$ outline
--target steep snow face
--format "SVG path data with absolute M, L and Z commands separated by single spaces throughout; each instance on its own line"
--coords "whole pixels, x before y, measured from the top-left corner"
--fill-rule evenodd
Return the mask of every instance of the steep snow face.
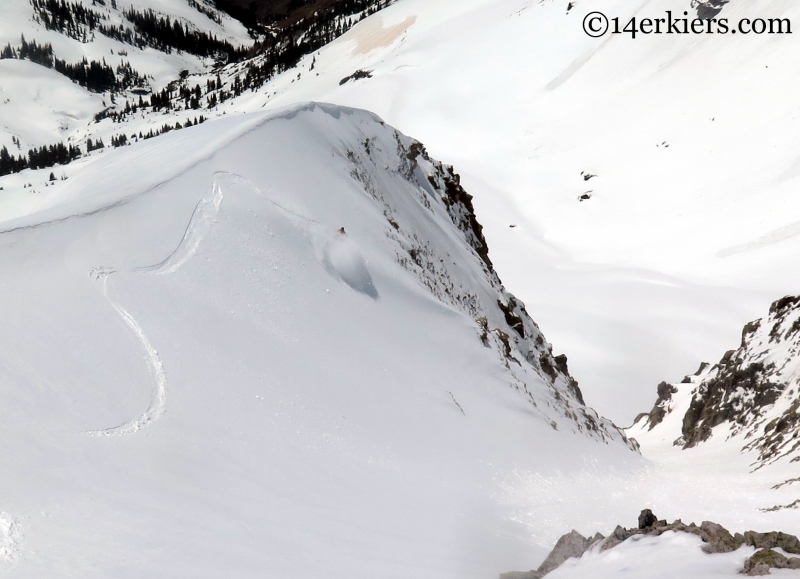
M 658 388 L 658 400 L 649 414 L 640 415 L 631 433 L 654 431 L 661 436 L 675 434 L 675 446 L 691 448 L 714 437 L 730 439 L 730 443 L 758 453 L 753 466 L 761 467 L 779 460 L 800 462 L 800 416 L 798 409 L 800 402 L 800 298 L 788 296 L 772 304 L 767 318 L 748 323 L 743 330 L 741 347 L 727 352 L 716 365 L 703 364 L 695 375 L 686 377 L 680 385 L 661 383 Z
M 2 447 L 0 565 L 8 576 L 159 577 L 491 577 L 510 568 L 535 568 L 544 551 L 536 545 L 564 532 L 562 518 L 526 519 L 530 505 L 509 500 L 531 477 L 580 473 L 588 463 L 626 471 L 642 464 L 615 427 L 581 404 L 579 390 L 519 301 L 505 291 L 494 271 L 468 197 L 453 170 L 431 159 L 421 146 L 368 113 L 333 106 L 307 105 L 280 111 L 213 121 L 70 165 L 71 177 L 44 190 L 37 212 L 4 224 L 0 236 L 0 310 L 5 330 L 0 338 L 0 432 Z
M 588 402 L 615 420 L 628 423 L 650 400 L 649 384 L 680 375 L 703 359 L 716 359 L 736 336 L 743 322 L 756 316 L 778 295 L 796 292 L 794 273 L 783 266 L 800 252 L 797 224 L 791 218 L 797 178 L 795 76 L 790 73 L 800 65 L 797 35 L 612 35 L 596 40 L 585 35 L 580 22 L 589 11 L 598 10 L 621 20 L 720 8 L 720 18 L 800 18 L 800 7 L 789 0 L 693 4 L 687 0 L 599 0 L 590 4 L 563 0 L 402 0 L 359 23 L 342 37 L 266 85 L 202 112 L 206 116 L 251 112 L 310 99 L 369 109 L 426 143 L 434 154 L 460 167 L 465 187 L 471 192 L 505 281 L 525 302 L 559 349 L 570 353 L 572 370 L 582 379 Z M 164 87 L 183 68 L 193 73 L 185 82 L 189 88 L 220 78 L 226 89 L 248 70 L 245 62 L 210 72 L 210 63 L 185 54 L 130 50 L 100 35 L 86 45 L 37 26 L 25 1 L 4 2 L 0 30 L 13 45 L 22 29 L 41 42 L 52 42 L 59 56 L 75 62 L 85 53 L 113 64 L 127 59 L 138 70 L 153 76 L 152 88 Z M 201 111 L 137 112 L 123 123 L 86 121 L 103 108 L 92 95 L 81 95 L 85 106 L 59 105 L 44 94 L 36 113 L 46 128 L 29 135 L 18 107 L 0 107 L 0 144 L 18 135 L 24 147 L 70 138 L 83 147 L 86 138 L 129 137 L 198 117 Z M 149 6 L 237 44 L 247 44 L 246 32 L 228 19 L 219 25 L 186 3 L 170 1 Z M 45 181 L 12 175 L 0 181 L 4 191 L 0 213 L 5 218 L 21 215 L 37 204 Z M 106 6 L 110 22 L 122 21 L 118 11 Z
M 259 93 L 246 95 L 225 107 L 228 113 L 312 99 L 369 109 L 426 143 L 433 154 L 461 168 L 464 185 L 472 193 L 504 281 L 524 300 L 551 340 L 570 354 L 573 370 L 584 382 L 587 400 L 608 416 L 626 423 L 651 402 L 649 386 L 672 375 L 674 380 L 704 359 L 716 359 L 737 336 L 743 322 L 756 317 L 778 296 L 796 292 L 797 274 L 787 266 L 800 253 L 795 194 L 798 185 L 796 71 L 800 64 L 797 31 L 790 35 L 611 35 L 592 40 L 582 30 L 583 16 L 596 9 L 625 23 L 631 17 L 663 17 L 666 10 L 694 15 L 690 0 L 598 0 L 590 2 L 519 0 L 402 0 L 365 21 Z M 790 18 L 795 29 L 800 21 L 800 5 L 790 0 L 725 3 L 719 18 Z M 339 85 L 359 69 L 372 74 Z

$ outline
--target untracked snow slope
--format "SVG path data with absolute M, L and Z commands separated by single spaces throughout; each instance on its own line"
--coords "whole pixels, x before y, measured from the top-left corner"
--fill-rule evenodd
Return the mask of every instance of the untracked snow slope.
M 228 114 L 304 100 L 319 100 L 368 109 L 427 144 L 434 155 L 460 167 L 466 188 L 471 191 L 504 280 L 527 304 L 554 344 L 570 354 L 576 375 L 585 381 L 587 400 L 607 416 L 626 423 L 651 402 L 652 387 L 663 379 L 677 379 L 704 359 L 717 359 L 738 335 L 740 327 L 781 296 L 797 292 L 798 272 L 788 266 L 800 253 L 797 218 L 798 150 L 797 68 L 800 64 L 800 4 L 791 0 L 731 1 L 719 14 L 733 22 L 741 18 L 790 18 L 793 35 L 609 35 L 595 40 L 583 33 L 582 18 L 593 10 L 621 20 L 665 17 L 665 11 L 695 16 L 690 0 L 401 0 L 357 26 L 258 93 L 225 104 Z M 371 75 L 339 83 L 360 69 Z
M 586 516 L 554 501 L 537 520 L 526 519 L 531 504 L 510 500 L 531 477 L 572 476 L 595 464 L 625 473 L 642 465 L 617 428 L 580 403 L 580 391 L 522 306 L 504 290 L 490 264 L 468 198 L 451 169 L 429 158 L 422 147 L 369 113 L 325 105 L 302 105 L 280 111 L 214 121 L 71 165 L 71 177 L 45 190 L 38 212 L 4 224 L 0 236 L 0 313 L 5 331 L 0 336 L 0 468 L 0 567 L 7 577 L 196 577 L 487 578 L 512 568 L 535 568 L 552 538 Z M 590 523 L 611 526 L 618 513 L 595 513 Z M 609 489 L 609 505 L 621 499 Z

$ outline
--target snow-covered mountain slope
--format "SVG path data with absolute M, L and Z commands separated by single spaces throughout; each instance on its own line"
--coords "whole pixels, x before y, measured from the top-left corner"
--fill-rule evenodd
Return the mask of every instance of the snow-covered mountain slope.
M 573 475 L 593 463 L 627 472 L 643 463 L 614 426 L 581 404 L 579 390 L 519 301 L 505 291 L 491 266 L 469 199 L 452 170 L 429 158 L 420 144 L 396 132 L 370 113 L 313 103 L 274 112 L 213 121 L 71 164 L 71 177 L 44 190 L 37 212 L 3 224 L 0 234 L 0 312 L 5 330 L 0 337 L 0 433 L 2 437 L 0 491 L 0 566 L 7 577 L 310 577 L 491 577 L 511 568 L 534 568 L 544 554 L 536 539 L 563 533 L 564 517 L 583 517 L 578 511 L 530 522 L 528 506 L 507 500 L 532 476 Z
M 798 353 L 800 349 L 800 298 L 788 296 L 772 304 L 767 319 L 759 319 L 745 326 L 740 347 L 725 354 L 718 364 L 712 365 L 704 364 L 694 376 L 687 376 L 679 387 L 665 383 L 659 384 L 659 399 L 651 412 L 640 417 L 643 421 L 640 427 L 651 430 L 659 426 L 669 414 L 679 414 L 678 407 L 682 405 L 682 398 L 692 398 L 682 418 L 680 434 L 675 441 L 676 446 L 690 448 L 707 440 L 715 434 L 726 434 L 716 430 L 718 426 L 728 427 L 728 436 L 748 441 L 744 448 L 758 449 L 759 453 L 758 462 L 763 464 L 792 457 L 800 448 L 800 443 L 791 443 L 800 436 L 797 411 L 800 380 Z
M 723 439 L 745 451 L 752 451 L 753 467 L 757 469 L 779 461 L 800 462 L 800 422 L 798 392 L 800 381 L 798 352 L 800 348 L 800 298 L 788 296 L 773 303 L 767 318 L 754 321 L 744 327 L 740 348 L 727 352 L 716 365 L 703 364 L 698 371 L 678 384 L 661 383 L 658 387 L 658 399 L 652 410 L 639 416 L 630 431 L 635 436 L 673 437 L 673 446 L 689 449 L 704 443 L 710 439 Z
M 199 118 L 257 111 L 307 100 L 327 101 L 368 109 L 427 144 L 435 155 L 461 167 L 465 185 L 473 194 L 504 279 L 527 304 L 561 350 L 569 352 L 575 375 L 582 377 L 588 401 L 618 422 L 628 422 L 651 401 L 648 386 L 722 353 L 745 321 L 754 317 L 777 296 L 796 292 L 796 275 L 782 265 L 798 254 L 797 228 L 791 217 L 796 180 L 794 75 L 798 54 L 796 35 L 657 35 L 586 37 L 581 20 L 592 9 L 614 17 L 652 17 L 692 9 L 684 0 L 600 0 L 592 4 L 525 0 L 401 0 L 362 21 L 337 40 L 264 85 L 219 103 L 216 90 L 202 96 L 199 110 L 137 110 L 118 122 L 108 117 L 95 124 L 88 115 L 99 96 L 60 100 L 67 115 L 48 103 L 39 108 L 50 134 L 71 137 L 77 144 L 124 135 L 129 139 Z M 264 57 L 215 70 L 191 56 L 148 50 L 131 52 L 169 65 L 141 65 L 143 72 L 154 75 L 153 89 L 175 81 L 175 90 L 220 82 L 228 94 Z M 5 219 L 23 214 L 36 205 L 49 171 L 41 181 L 15 174 L 0 180 L 4 193 L 0 213 Z M 762 17 L 799 19 L 796 2 L 728 2 L 719 14 L 730 19 Z M 214 32 L 202 13 L 175 0 L 158 9 L 177 18 L 191 8 L 193 27 Z M 28 3 L 13 0 L 19 23 L 25 31 L 32 26 Z M 246 44 L 246 31 L 224 22 L 224 39 Z M 27 144 L 42 144 L 20 128 L 5 135 L 22 134 Z M 100 35 L 90 44 L 68 44 L 90 50 L 106 41 Z M 36 31 L 34 36 L 48 42 L 58 33 Z M 6 125 L 24 117 L 9 107 Z M 197 73 L 178 83 L 179 69 Z M 17 28 L 9 27 L 8 40 L 16 41 Z
M 707 490 L 693 492 L 701 497 L 694 512 L 682 511 L 685 516 L 712 518 L 717 515 L 727 524 L 798 530 L 796 510 L 800 504 L 797 489 L 797 464 L 800 454 L 798 419 L 798 332 L 800 313 L 797 298 L 787 297 L 773 303 L 766 317 L 747 324 L 742 332 L 740 347 L 727 352 L 716 364 L 702 364 L 696 373 L 676 383 L 661 382 L 657 389 L 658 399 L 650 412 L 641 414 L 626 432 L 640 444 L 644 455 L 653 461 L 664 475 L 660 480 L 672 492 L 681 487 Z
M 140 44 L 144 37 L 124 14 L 132 9 L 142 13 L 152 10 L 160 18 L 168 18 L 188 30 L 204 34 L 235 47 L 249 47 L 254 41 L 240 22 L 200 1 L 166 0 L 95 2 L 88 0 L 71 0 L 65 4 L 72 8 L 63 22 L 59 21 L 62 31 L 46 24 L 44 18 L 59 14 L 59 10 L 37 10 L 35 6 L 61 6 L 60 0 L 4 0 L 0 5 L 0 50 L 8 46 L 18 52 L 24 38 L 26 42 L 52 47 L 54 57 L 70 64 L 77 64 L 84 58 L 116 69 L 121 65 L 128 65 L 142 77 L 141 85 L 126 86 L 117 97 L 122 105 L 126 98 L 135 103 L 138 97 L 133 91 L 144 93 L 160 89 L 177 78 L 182 70 L 192 73 L 209 71 L 214 65 L 214 58 L 201 56 L 185 51 L 160 49 Z M 52 69 L 32 62 L 9 58 L 0 60 L 0 146 L 7 146 L 12 153 L 25 152 L 30 148 L 83 137 L 95 116 L 113 105 L 110 93 L 92 92 Z M 75 6 L 82 8 L 98 20 L 92 26 L 76 21 Z M 101 32 L 99 27 L 120 30 L 118 37 Z M 140 41 L 139 45 L 119 37 L 123 32 Z M 19 148 L 11 139 L 19 139 Z
M 716 359 L 737 336 L 742 323 L 759 315 L 777 296 L 796 293 L 798 277 L 786 264 L 795 261 L 800 250 L 796 214 L 798 113 L 796 98 L 800 48 L 798 35 L 621 35 L 590 39 L 582 30 L 582 18 L 593 9 L 625 22 L 632 16 L 656 18 L 691 10 L 689 0 L 600 0 L 589 2 L 518 0 L 402 0 L 365 21 L 257 93 L 248 93 L 223 107 L 227 114 L 311 99 L 366 108 L 426 143 L 435 155 L 461 167 L 465 185 L 471 191 L 505 281 L 526 302 L 551 339 L 570 356 L 577 377 L 584 377 L 587 400 L 613 419 L 626 423 L 651 402 L 650 385 L 671 376 L 678 378 L 703 359 Z M 800 5 L 789 0 L 726 3 L 720 18 L 790 18 L 796 28 L 800 19 Z M 369 71 L 370 76 L 339 83 L 359 70 Z

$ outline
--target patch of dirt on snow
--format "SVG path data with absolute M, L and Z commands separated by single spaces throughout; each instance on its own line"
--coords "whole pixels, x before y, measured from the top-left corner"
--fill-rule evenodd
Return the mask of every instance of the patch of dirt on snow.
M 417 15 L 411 15 L 401 22 L 395 25 L 384 28 L 382 19 L 375 19 L 375 26 L 370 22 L 366 23 L 362 30 L 355 29 L 357 44 L 351 53 L 355 55 L 362 55 L 367 54 L 375 49 L 388 47 L 410 28 L 417 20 Z

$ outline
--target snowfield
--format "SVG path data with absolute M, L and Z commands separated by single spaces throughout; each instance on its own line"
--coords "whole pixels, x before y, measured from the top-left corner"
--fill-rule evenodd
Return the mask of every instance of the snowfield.
M 584 412 L 560 380 L 552 383 L 522 358 L 523 341 L 505 358 L 500 340 L 481 341 L 481 326 L 467 313 L 472 306 L 482 311 L 490 329 L 506 327 L 481 259 L 468 245 L 425 176 L 437 166 L 421 158 L 409 166 L 411 142 L 367 112 L 305 104 L 282 111 L 215 121 L 92 158 L 67 180 L 50 187 L 38 213 L 2 225 L 2 343 L 0 427 L 5 444 L 0 506 L 13 523 L 5 566 L 9 577 L 71 576 L 254 577 L 491 577 L 509 569 L 534 567 L 545 552 L 531 537 L 559 532 L 549 521 L 523 521 L 521 508 L 506 499 L 524 474 L 579 473 L 593 462 L 627 471 L 643 464 L 613 427 L 596 417 L 596 431 L 587 431 L 572 413 Z M 468 307 L 435 292 L 437 280 L 409 260 L 403 245 L 412 242 L 427 250 L 439 276 L 449 276 L 451 293 L 476 296 Z
M 759 316 L 776 298 L 797 292 L 798 273 L 788 266 L 800 252 L 795 193 L 798 186 L 796 139 L 800 125 L 796 98 L 800 47 L 798 34 L 737 36 L 611 35 L 592 40 L 581 29 L 585 14 L 598 10 L 625 23 L 632 15 L 655 18 L 690 10 L 688 0 L 600 0 L 576 3 L 568 13 L 566 0 L 402 0 L 363 22 L 323 50 L 300 63 L 299 75 L 288 73 L 263 90 L 228 105 L 228 113 L 309 100 L 330 102 L 372 110 L 392 125 L 426 143 L 434 156 L 461 168 L 465 187 L 472 192 L 499 270 L 558 348 L 568 353 L 591 406 L 623 425 L 652 404 L 653 390 L 661 380 L 678 380 L 705 360 L 716 360 L 737 338 L 744 323 Z M 795 28 L 800 27 L 800 5 L 790 0 L 733 1 L 720 14 L 733 22 L 741 18 L 790 18 Z M 372 78 L 338 84 L 356 70 L 372 71 Z
M 580 23 L 595 9 L 622 21 L 692 10 L 690 0 L 398 0 L 263 86 L 208 109 L 134 112 L 119 122 L 94 115 L 139 97 L 93 93 L 30 61 L 0 60 L 0 144 L 16 154 L 35 146 L 102 138 L 107 146 L 63 166 L 0 176 L 0 437 L 0 577 L 68 577 L 485 578 L 536 568 L 559 537 L 573 528 L 587 536 L 633 523 L 643 507 L 668 520 L 715 521 L 732 530 L 800 532 L 796 508 L 769 509 L 797 501 L 797 463 L 788 459 L 754 470 L 759 454 L 742 452 L 742 434 L 724 423 L 708 441 L 686 450 L 674 445 L 692 394 L 715 370 L 682 385 L 676 381 L 740 343 L 742 326 L 786 294 L 798 295 L 798 216 L 798 31 L 791 35 L 587 37 Z M 128 62 L 148 78 L 149 90 L 161 90 L 185 71 L 187 88 L 219 79 L 227 91 L 246 63 L 216 69 L 213 59 L 132 47 L 97 34 L 85 43 L 45 29 L 33 19 L 29 0 L 0 2 L 0 47 L 26 40 L 52 44 L 56 58 Z M 696 536 L 670 533 L 588 553 L 547 575 L 554 578 L 736 577 L 751 549 L 706 556 Z M 184 0 L 135 2 L 240 47 L 255 42 L 240 23 L 221 14 L 217 23 Z M 731 0 L 720 15 L 729 18 L 789 18 L 800 27 L 800 5 L 790 0 Z M 746 360 L 782 360 L 780 379 L 796 384 L 796 346 L 776 348 L 765 326 Z M 661 426 L 617 429 L 652 407 L 660 381 L 674 382 L 678 391 Z M 209 120 L 147 141 L 136 135 L 202 116 Z M 128 1 L 102 6 L 79 0 L 119 25 Z M 797 402 L 793 385 L 768 412 L 771 420 Z M 131 146 L 109 147 L 118 135 L 127 135 Z
M 499 270 L 560 350 L 569 352 L 575 376 L 583 383 L 588 403 L 620 424 L 630 424 L 636 414 L 651 404 L 653 388 L 662 380 L 677 380 L 704 360 L 717 359 L 747 321 L 756 317 L 776 298 L 796 291 L 796 275 L 783 265 L 796 256 L 799 227 L 791 215 L 798 174 L 793 144 L 798 122 L 793 71 L 799 65 L 796 35 L 610 36 L 593 40 L 584 34 L 580 21 L 592 9 L 623 20 L 687 10 L 683 0 L 601 0 L 566 10 L 568 1 L 500 0 L 402 0 L 357 24 L 352 30 L 259 89 L 205 110 L 137 115 L 120 125 L 108 119 L 82 126 L 62 114 L 64 107 L 42 96 L 37 116 L 48 131 L 29 135 L 16 127 L 27 112 L 9 104 L 0 107 L 1 143 L 19 132 L 29 146 L 70 138 L 76 141 L 136 134 L 197 117 L 247 113 L 309 101 L 330 102 L 369 110 L 428 145 L 433 155 L 460 168 L 466 189 L 472 192 Z M 131 62 L 135 69 L 153 76 L 150 87 L 159 90 L 186 68 L 190 87 L 220 77 L 227 88 L 244 69 L 240 63 L 217 72 L 193 55 L 135 50 L 99 35 L 87 45 L 46 30 L 30 20 L 28 3 L 16 0 L 5 5 L 0 40 L 16 43 L 20 29 L 39 42 L 52 42 L 57 55 L 75 62 L 83 50 L 93 58 Z M 741 17 L 787 18 L 800 23 L 800 8 L 791 1 L 729 2 L 721 14 L 733 21 Z M 177 1 L 162 5 L 161 10 L 239 45 L 251 42 L 234 20 L 219 26 Z M 10 176 L 0 180 L 9 200 L 0 207 L 4 219 L 25 215 L 35 205 L 21 186 L 31 182 L 37 195 L 42 184 Z M 73 85 L 82 95 L 68 102 L 97 101 L 97 97 Z M 361 69 L 372 76 L 340 83 Z M 110 22 L 122 18 L 109 8 Z M 110 103 L 96 104 L 95 114 Z

